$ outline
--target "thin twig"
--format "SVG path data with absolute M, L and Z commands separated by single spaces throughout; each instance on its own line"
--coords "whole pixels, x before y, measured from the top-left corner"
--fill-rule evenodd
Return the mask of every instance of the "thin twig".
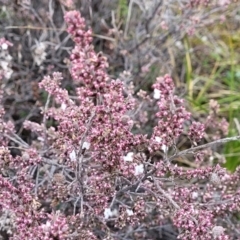
M 174 201 L 170 195 L 161 188 L 159 184 L 155 181 L 155 184 L 157 188 L 165 198 L 167 198 L 172 205 L 178 210 L 180 209 L 180 206 Z
M 128 8 L 128 12 L 126 22 L 126 26 L 124 32 L 124 37 L 126 40 L 128 31 L 129 28 L 129 24 L 131 17 L 132 8 L 134 0 L 131 0 Z
M 46 114 L 47 110 L 49 107 L 50 100 L 51 98 L 50 94 L 48 94 L 47 100 L 45 105 L 43 114 L 44 114 L 43 118 L 44 132 L 44 150 L 47 146 L 47 128 L 46 124 L 47 120 L 47 116 Z
M 177 157 L 189 154 L 192 154 L 197 151 L 203 149 L 210 147 L 214 145 L 226 143 L 232 141 L 240 140 L 240 136 L 233 136 L 235 137 L 230 137 L 221 139 L 205 144 L 188 149 L 181 151 L 178 153 L 174 155 L 168 159 L 170 161 Z
M 8 139 L 13 141 L 14 142 L 18 144 L 23 148 L 29 148 L 29 145 L 16 135 L 14 133 L 14 137 L 9 136 L 8 134 L 4 134 L 4 137 L 8 138 Z M 19 139 L 17 141 L 16 137 L 17 138 Z M 16 138 L 14 138 L 15 136 Z

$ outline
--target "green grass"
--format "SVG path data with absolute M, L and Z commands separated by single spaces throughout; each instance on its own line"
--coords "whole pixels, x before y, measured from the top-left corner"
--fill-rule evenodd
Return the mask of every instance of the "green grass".
M 235 120 L 240 120 L 240 59 L 239 42 L 235 40 L 240 38 L 240 31 L 230 35 L 229 32 L 219 31 L 217 40 L 212 43 L 210 41 L 199 43 L 199 38 L 194 39 L 185 37 L 184 44 L 186 53 L 185 54 L 185 80 L 187 84 L 187 98 L 191 106 L 192 110 L 199 113 L 203 112 L 207 113 L 209 99 L 213 99 L 217 100 L 221 107 L 220 110 L 220 114 L 224 117 L 226 117 L 230 125 L 229 130 L 229 136 L 235 136 L 240 134 L 237 130 Z M 225 167 L 231 171 L 234 171 L 240 164 L 240 141 L 236 141 L 225 144 L 223 152 L 226 158 Z M 200 45 L 208 51 L 201 52 L 199 56 L 194 52 L 190 52 L 190 49 Z M 196 71 L 195 66 L 198 66 L 198 71 Z
M 224 147 L 224 154 L 226 158 L 226 163 L 224 164 L 226 168 L 230 170 L 230 171 L 234 171 L 236 168 L 236 167 L 240 165 L 240 142 L 238 141 L 234 141 L 232 142 L 228 142 Z M 229 136 L 234 136 L 238 135 L 237 131 L 234 131 L 233 127 L 231 130 L 230 128 Z
M 120 0 L 118 1 L 117 14 L 117 20 L 118 22 L 122 21 L 126 21 L 128 13 L 128 5 L 127 0 Z

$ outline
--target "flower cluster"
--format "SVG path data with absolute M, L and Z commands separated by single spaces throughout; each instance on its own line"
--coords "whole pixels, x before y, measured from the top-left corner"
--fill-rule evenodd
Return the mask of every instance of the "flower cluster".
M 239 189 L 240 175 L 240 168 L 232 174 L 218 164 L 206 164 L 203 160 L 200 167 L 191 161 L 194 157 L 203 159 L 205 153 L 203 150 L 221 142 L 220 140 L 202 145 L 197 145 L 203 137 L 206 125 L 196 122 L 188 127 L 190 116 L 182 99 L 174 94 L 174 83 L 169 74 L 158 78 L 153 86 L 153 103 L 157 105 L 156 124 L 151 134 L 147 136 L 135 132 L 137 122 L 133 115 L 138 110 L 135 97 L 132 91 L 127 88 L 121 80 L 111 79 L 107 72 L 108 65 L 106 57 L 95 52 L 92 43 L 92 31 L 86 29 L 84 20 L 76 10 L 66 13 L 65 19 L 68 25 L 68 30 L 75 44 L 70 57 L 70 71 L 73 81 L 72 93 L 61 87 L 62 74 L 57 72 L 45 77 L 38 85 L 48 93 L 45 105 L 42 109 L 43 119 L 41 124 L 25 120 L 23 125 L 24 129 L 33 132 L 36 137 L 28 143 L 15 133 L 13 126 L 3 120 L 4 111 L 1 107 L 0 138 L 1 142 L 0 153 L 0 185 L 1 189 L 0 222 L 8 213 L 11 218 L 0 225 L 10 239 L 67 239 L 71 240 L 84 239 L 157 239 L 164 235 L 169 239 L 169 230 L 175 238 L 186 239 L 234 239 L 238 233 L 237 216 L 240 206 L 240 193 Z M 190 139 L 194 144 L 188 149 L 181 150 L 178 143 L 180 137 L 186 140 Z M 217 104 L 213 104 L 210 117 L 216 118 Z M 146 93 L 141 92 L 137 95 L 147 100 Z M 11 153 L 12 148 L 18 150 L 16 154 Z M 238 136 L 231 140 L 239 140 Z
M 168 74 L 163 77 L 159 77 L 156 82 L 153 86 L 154 90 L 154 98 L 158 100 L 157 105 L 158 103 L 159 111 L 156 115 L 159 120 L 157 125 L 154 129 L 154 132 L 152 137 L 154 141 L 160 143 L 156 146 L 159 148 L 159 144 L 163 146 L 171 146 L 177 139 L 183 131 L 184 122 L 190 118 L 190 113 L 186 111 L 185 107 L 183 105 L 183 100 L 178 97 L 174 94 L 174 86 L 172 78 Z
M 213 140 L 221 138 L 222 135 L 226 136 L 228 134 L 228 130 L 229 124 L 225 118 L 223 118 L 219 119 L 218 116 L 219 109 L 220 107 L 217 101 L 213 100 L 210 100 L 209 105 L 209 115 L 206 120 L 205 123 L 205 128 L 207 129 L 211 129 L 209 130 L 214 131 Z
M 203 138 L 204 134 L 205 128 L 204 124 L 202 124 L 198 122 L 193 122 L 191 126 L 190 127 L 189 132 L 188 134 L 190 139 L 194 142 L 198 142 Z

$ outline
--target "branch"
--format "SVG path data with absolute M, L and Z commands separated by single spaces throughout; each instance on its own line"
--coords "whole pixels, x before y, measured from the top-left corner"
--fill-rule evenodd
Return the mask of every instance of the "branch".
M 174 201 L 170 195 L 161 188 L 159 184 L 155 181 L 155 184 L 157 188 L 166 199 L 168 199 L 171 204 L 178 210 L 180 209 L 180 206 Z
M 178 153 L 169 158 L 170 161 L 174 159 L 176 157 L 177 157 L 193 153 L 199 150 L 204 149 L 210 147 L 214 145 L 226 143 L 232 141 L 240 140 L 240 135 L 238 136 L 230 137 L 221 139 L 205 144 L 188 149 L 181 151 Z

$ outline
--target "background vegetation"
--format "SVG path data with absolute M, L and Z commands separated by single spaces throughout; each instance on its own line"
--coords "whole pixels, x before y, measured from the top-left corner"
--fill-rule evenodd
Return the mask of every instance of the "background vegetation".
M 8 147 L 11 151 L 11 156 L 21 156 L 21 150 L 16 143 L 20 138 L 30 146 L 37 147 L 38 139 L 37 134 L 23 127 L 23 122 L 27 120 L 40 124 L 44 122 L 47 127 L 55 126 L 56 122 L 52 119 L 44 120 L 42 112 L 45 106 L 55 106 L 55 102 L 43 91 L 39 89 L 38 83 L 47 75 L 60 71 L 63 75 L 62 87 L 67 89 L 72 98 L 75 90 L 69 71 L 70 65 L 69 56 L 74 45 L 67 31 L 63 17 L 68 10 L 77 9 L 86 20 L 86 25 L 93 29 L 94 45 L 96 52 L 107 57 L 109 63 L 108 74 L 114 79 L 120 78 L 125 88 L 132 92 L 134 97 L 141 102 L 139 109 L 146 109 L 146 115 L 142 110 L 135 118 L 140 118 L 139 125 L 133 128 L 133 133 L 143 133 L 150 136 L 153 128 L 156 124 L 155 114 L 157 110 L 156 102 L 147 103 L 143 101 L 147 94 L 154 96 L 152 86 L 157 77 L 168 74 L 173 77 L 176 88 L 176 95 L 185 99 L 187 104 L 186 109 L 192 113 L 191 121 L 204 122 L 210 111 L 209 102 L 215 99 L 220 105 L 218 115 L 219 119 L 226 118 L 229 125 L 228 136 L 235 136 L 240 135 L 240 95 L 240 9 L 238 1 L 216 0 L 184 0 L 180 1 L 170 0 L 86 0 L 78 1 L 52 0 L 44 0 L 38 1 L 32 0 L 0 0 L 0 38 L 5 38 L 12 46 L 1 45 L 0 58 L 1 90 L 3 94 L 2 102 L 6 111 L 5 120 L 13 122 L 17 132 L 15 142 L 11 139 Z M 209 160 L 219 162 L 233 173 L 240 164 L 240 141 L 234 141 L 221 146 L 213 146 L 214 153 Z M 209 127 L 201 143 L 204 144 L 222 137 L 227 134 L 218 126 L 220 131 L 216 132 L 215 128 Z M 197 165 L 190 159 L 173 159 L 185 169 L 198 169 Z M 178 143 L 180 152 L 193 147 L 185 135 Z M 170 233 L 174 240 L 177 233 L 170 223 Z M 64 204 L 57 202 L 53 208 L 59 210 Z M 234 221 L 240 218 L 234 215 Z M 65 212 L 72 208 L 65 207 Z M 36 167 L 35 172 L 41 171 Z M 33 179 L 38 178 L 33 175 Z

